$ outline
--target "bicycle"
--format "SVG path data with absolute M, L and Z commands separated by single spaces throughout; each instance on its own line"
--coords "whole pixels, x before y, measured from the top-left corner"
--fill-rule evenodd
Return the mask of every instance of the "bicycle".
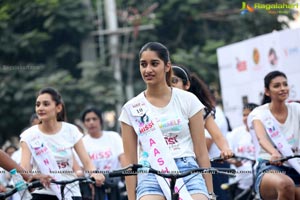
M 272 161 L 275 162 L 281 162 L 282 163 L 291 159 L 296 158 L 300 158 L 300 155 L 293 155 L 291 156 L 287 156 L 277 160 Z M 269 161 L 264 164 L 268 165 L 271 165 L 271 162 Z
M 65 191 L 64 191 L 67 185 L 72 183 L 77 182 L 82 183 L 95 184 L 95 180 L 93 178 L 81 177 L 77 177 L 79 178 L 75 178 L 70 180 L 63 180 L 59 181 L 55 180 L 51 180 L 51 183 L 55 184 L 60 185 L 60 189 L 61 199 L 64 200 L 65 200 Z
M 51 183 L 54 184 L 60 185 L 60 189 L 61 199 L 64 200 L 65 200 L 65 189 L 67 184 L 70 184 L 76 182 L 82 182 L 86 183 L 95 184 L 95 182 L 93 178 L 80 177 L 69 180 L 63 180 L 59 181 L 55 180 L 51 180 Z M 0 194 L 0 200 L 4 200 L 6 198 L 11 196 L 17 192 L 17 188 L 14 188 L 7 192 L 1 193 Z M 33 181 L 35 182 L 27 183 L 27 189 L 30 190 L 30 189 L 43 188 L 43 185 L 39 182 L 41 181 Z
M 127 200 L 127 196 L 125 184 L 123 182 L 121 178 L 117 177 L 117 179 L 112 179 L 108 177 L 108 173 L 107 172 L 103 172 L 105 177 L 105 181 L 103 185 L 100 187 L 95 187 L 97 186 L 92 187 L 89 183 L 80 183 L 80 189 L 82 197 L 83 200 L 99 199 L 99 200 L 103 199 L 122 200 Z
M 13 187 L 13 188 L 6 192 L 4 192 L 0 193 L 0 200 L 4 200 L 9 197 L 18 192 L 17 188 Z M 43 185 L 39 182 L 41 181 L 34 181 L 30 183 L 27 183 L 27 189 L 29 190 L 41 187 L 43 187 Z
M 234 159 L 238 161 L 250 161 L 251 163 L 252 185 L 247 189 L 243 190 L 241 193 L 236 196 L 232 195 L 232 199 L 235 200 L 244 200 L 246 195 L 246 200 L 259 200 L 258 194 L 256 194 L 254 184 L 255 186 L 255 168 L 256 160 L 246 157 L 241 156 L 233 155 L 234 156 L 228 159 L 225 159 L 221 157 L 212 158 L 211 161 L 212 162 L 227 162 L 231 163 L 227 160 L 232 159 Z M 221 189 L 225 190 L 229 189 L 229 190 L 233 191 L 238 188 L 238 184 L 239 180 L 237 180 L 231 183 L 226 183 L 221 185 Z
M 150 167 L 146 167 L 142 165 L 138 164 L 132 164 L 128 166 L 119 170 L 115 170 L 109 173 L 109 176 L 112 177 L 129 176 L 136 175 L 139 173 L 139 169 L 147 170 L 142 172 L 142 173 L 146 173 L 145 172 L 154 174 L 170 180 L 169 188 L 170 188 L 171 195 L 171 199 L 174 200 L 179 200 L 179 196 L 180 188 L 176 193 L 175 188 L 175 187 L 177 179 L 185 177 L 192 174 L 199 173 L 209 173 L 214 174 L 218 173 L 225 174 L 231 176 L 235 176 L 235 172 L 237 172 L 233 169 L 225 168 L 200 168 L 192 169 L 187 171 L 175 173 L 167 173 L 159 171 Z

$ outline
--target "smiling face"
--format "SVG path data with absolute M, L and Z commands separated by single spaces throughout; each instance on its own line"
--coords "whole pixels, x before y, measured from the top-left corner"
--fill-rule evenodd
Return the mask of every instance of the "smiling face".
M 265 90 L 265 94 L 271 98 L 273 102 L 274 101 L 280 101 L 280 102 L 284 101 L 288 98 L 289 94 L 289 88 L 287 80 L 284 76 L 277 76 L 270 81 L 269 88 Z
M 86 128 L 88 132 L 91 136 L 95 136 L 99 134 L 101 130 L 101 126 L 100 123 L 101 125 L 100 119 L 96 113 L 94 112 L 90 112 L 86 114 L 84 118 L 84 125 Z
M 47 93 L 43 93 L 45 94 L 41 94 L 37 97 L 35 109 L 38 116 L 39 120 L 43 121 L 56 120 L 57 120 L 57 114 L 61 112 L 62 110 L 62 105 L 60 104 L 56 105 L 56 102 L 53 100 L 51 95 Z
M 153 85 L 166 84 L 166 74 L 170 69 L 170 64 L 168 63 L 165 65 L 164 61 L 158 57 L 157 53 L 155 51 L 147 50 L 142 53 L 141 52 L 140 61 L 140 72 L 143 79 L 147 85 Z

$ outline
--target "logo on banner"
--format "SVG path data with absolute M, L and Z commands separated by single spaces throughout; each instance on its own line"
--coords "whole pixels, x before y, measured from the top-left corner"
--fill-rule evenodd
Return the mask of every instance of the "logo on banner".
M 253 61 L 255 65 L 253 69 L 255 70 L 259 70 L 261 67 L 260 65 L 259 67 L 260 57 L 260 53 L 258 49 L 256 48 L 254 48 L 253 51 L 253 56 L 252 54 Z
M 272 67 L 276 67 L 276 66 L 278 62 L 278 57 L 274 48 L 270 48 L 268 55 L 268 59 L 270 64 L 271 64 Z
M 247 64 L 246 60 L 242 60 L 241 62 L 237 56 L 236 61 L 237 61 L 236 66 L 238 72 L 246 71 L 247 69 Z

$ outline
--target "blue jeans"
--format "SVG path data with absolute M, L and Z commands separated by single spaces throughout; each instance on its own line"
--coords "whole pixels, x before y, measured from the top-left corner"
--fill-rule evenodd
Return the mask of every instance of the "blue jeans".
M 256 170 L 257 174 L 256 172 L 255 190 L 257 194 L 260 194 L 259 190 L 262 179 L 264 174 L 271 170 L 275 170 L 279 172 L 283 173 L 288 176 L 294 181 L 296 187 L 300 185 L 300 176 L 298 172 L 293 168 L 285 166 L 266 165 L 265 163 L 269 161 L 267 160 L 259 160 L 259 162 Z
M 149 173 L 145 174 L 139 174 L 138 177 L 138 182 L 136 190 L 137 196 L 136 200 L 139 200 L 142 196 L 154 194 L 164 196 L 163 192 L 156 178 L 156 175 Z M 183 178 L 186 187 L 190 194 L 204 194 L 204 195 L 208 196 L 208 192 L 203 177 L 200 173 L 196 173 L 198 174 L 193 174 Z M 179 171 L 183 172 L 184 171 L 192 169 L 199 168 L 199 167 L 194 157 L 183 157 L 185 158 L 180 158 L 174 159 Z

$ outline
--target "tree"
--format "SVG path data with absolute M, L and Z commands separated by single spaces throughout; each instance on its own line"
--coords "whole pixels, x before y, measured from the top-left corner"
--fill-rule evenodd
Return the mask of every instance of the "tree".
M 1 105 L 0 112 L 1 119 L 0 126 L 5 139 L 14 135 L 19 135 L 22 130 L 28 125 L 30 116 L 34 111 L 35 99 L 35 95 L 40 88 L 47 86 L 51 86 L 55 87 L 62 93 L 65 98 L 69 119 L 73 119 L 79 115 L 78 109 L 85 103 L 85 99 L 81 98 L 70 98 L 76 97 L 76 93 L 81 92 L 76 87 L 78 79 L 81 75 L 81 68 L 76 67 L 80 60 L 80 45 L 82 38 L 92 30 L 91 23 L 85 22 L 87 14 L 81 1 L 65 0 L 52 0 L 48 1 L 38 0 L 29 1 L 23 0 L 11 1 L 3 0 L 0 6 L 0 32 L 1 36 L 0 55 L 0 59 L 1 67 L 0 72 L 1 86 L 0 101 Z
M 216 51 L 216 49 L 222 46 L 247 39 L 276 30 L 280 30 L 287 26 L 286 24 L 277 20 L 277 15 L 272 15 L 265 11 L 257 10 L 253 13 L 242 14 L 240 9 L 242 5 L 241 1 L 236 0 L 232 1 L 216 0 L 217 1 L 201 0 L 189 0 L 185 1 L 177 0 L 162 0 L 156 1 L 152 0 L 144 2 L 133 0 L 130 1 L 118 0 L 121 9 L 126 9 L 126 4 L 129 7 L 134 6 L 141 13 L 150 5 L 155 2 L 159 4 L 154 13 L 155 18 L 145 20 L 140 24 L 147 23 L 151 20 L 155 23 L 155 30 L 141 34 L 139 40 L 139 46 L 149 41 L 159 41 L 166 45 L 169 49 L 171 54 L 171 58 L 174 63 L 185 65 L 202 76 L 207 83 L 219 85 L 219 78 Z M 261 1 L 261 3 L 271 3 L 268 1 Z

